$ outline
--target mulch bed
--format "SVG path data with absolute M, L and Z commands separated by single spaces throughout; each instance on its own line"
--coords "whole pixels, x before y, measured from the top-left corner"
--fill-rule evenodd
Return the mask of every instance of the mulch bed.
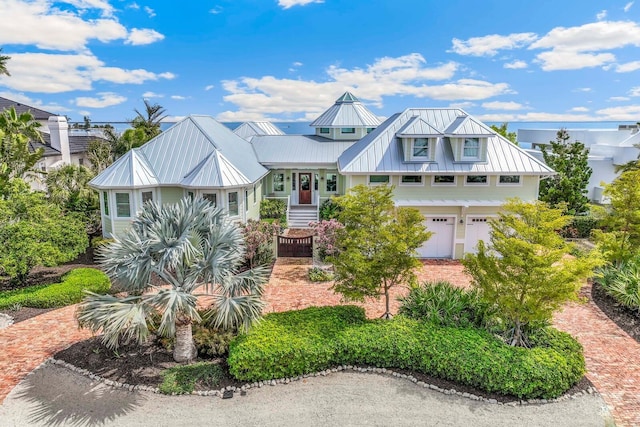
M 619 327 L 635 340 L 640 343 L 640 317 L 637 312 L 620 304 L 604 290 L 600 284 L 593 282 L 591 296 L 595 304 Z

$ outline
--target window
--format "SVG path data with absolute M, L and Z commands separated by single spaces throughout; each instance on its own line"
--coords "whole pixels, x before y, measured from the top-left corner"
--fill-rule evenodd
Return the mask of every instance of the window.
M 422 176 L 418 175 L 403 175 L 401 178 L 401 183 L 404 184 L 422 184 Z
M 337 174 L 335 173 L 327 173 L 326 176 L 326 191 L 329 192 L 336 192 L 337 190 Z
M 512 185 L 516 184 L 520 184 L 520 176 L 518 175 L 502 175 L 500 176 L 499 177 L 499 184 L 503 184 L 507 185 L 511 184 Z
M 204 199 L 211 203 L 214 207 L 217 206 L 217 195 L 214 193 L 205 193 L 202 195 L 203 199 Z
M 253 185 L 253 203 L 255 204 L 257 202 L 256 187 L 257 186 Z
M 40 171 L 46 171 L 46 164 L 45 162 L 41 162 L 40 161 L 39 166 Z
M 245 190 L 244 195 L 245 211 L 247 211 L 249 207 L 249 203 L 248 201 L 249 199 L 248 190 Z
M 371 127 L 370 128 L 366 128 L 366 132 L 367 134 L 373 131 L 375 128 Z
M 131 217 L 130 202 L 130 198 L 129 193 L 116 193 L 116 211 L 117 217 Z
M 320 128 L 319 133 L 322 134 L 328 134 L 330 133 L 330 129 L 328 128 Z
M 479 158 L 480 146 L 479 138 L 465 138 L 463 149 L 463 157 L 470 158 Z
M 296 190 L 296 173 L 292 173 L 292 190 Z
M 281 192 L 284 191 L 284 173 L 275 173 L 273 176 L 273 191 L 277 192 Z
M 455 184 L 455 176 L 453 175 L 435 175 L 433 179 L 433 184 L 436 185 L 451 185 Z
M 316 172 L 316 174 L 314 174 L 314 190 L 317 191 L 318 189 L 318 184 L 319 176 Z
M 369 183 L 372 184 L 387 184 L 391 181 L 389 175 L 370 175 L 369 178 Z
M 105 190 L 105 192 L 102 192 L 103 196 L 104 211 L 104 215 L 109 216 L 109 207 L 108 194 Z
M 412 157 L 429 157 L 429 143 L 427 138 L 416 138 L 413 142 Z
M 351 127 L 353 128 L 341 128 L 341 133 L 344 134 L 355 134 L 355 128 Z
M 142 201 L 143 205 L 145 203 L 153 200 L 153 192 L 149 191 L 144 191 L 140 194 L 142 194 Z
M 230 216 L 236 216 L 239 214 L 238 199 L 238 192 L 232 192 L 228 193 L 228 212 Z
M 84 164 L 84 160 L 83 158 L 79 158 L 78 161 L 79 166 L 83 166 Z
M 192 200 L 193 200 L 195 196 L 193 192 L 192 191 L 188 191 L 187 194 L 188 197 Z
M 486 175 L 468 175 L 466 178 L 466 183 L 469 184 L 487 184 L 488 180 Z

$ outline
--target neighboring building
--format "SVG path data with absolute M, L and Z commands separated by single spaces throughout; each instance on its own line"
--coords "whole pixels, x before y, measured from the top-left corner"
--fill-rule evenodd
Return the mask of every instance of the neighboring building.
M 35 107 L 29 106 L 0 96 L 0 111 L 13 107 L 19 115 L 20 114 L 26 112 L 30 112 L 33 116 L 35 121 L 41 124 L 40 130 L 44 132 L 48 131 L 48 119 L 52 116 L 56 116 L 56 114 L 45 111 Z
M 582 142 L 589 151 L 588 163 L 593 172 L 588 185 L 587 197 L 597 203 L 606 203 L 602 196 L 603 184 L 611 183 L 619 174 L 615 171 L 616 167 L 637 159 L 640 151 L 635 145 L 640 144 L 640 136 L 637 125 L 622 125 L 617 129 L 567 129 L 571 142 L 578 141 Z M 532 148 L 526 151 L 538 159 L 544 161 L 540 147 L 556 140 L 558 129 L 518 129 L 518 142 L 531 144 Z
M 285 133 L 272 123 L 265 121 L 253 121 L 243 123 L 233 130 L 234 133 L 243 138 L 250 141 L 253 136 L 274 135 L 285 135 Z
M 202 196 L 227 209 L 232 217 L 242 221 L 259 216 L 259 201 L 264 198 L 280 198 L 287 202 L 289 226 L 306 226 L 309 220 L 317 220 L 319 203 L 334 195 L 343 194 L 354 185 L 395 185 L 394 196 L 397 205 L 416 207 L 424 214 L 426 225 L 435 234 L 419 251 L 420 257 L 459 258 L 466 252 L 473 252 L 478 241 L 489 236 L 488 218 L 495 215 L 507 198 L 516 197 L 529 201 L 537 199 L 540 178 L 554 174 L 552 170 L 460 109 L 439 109 L 411 108 L 392 116 L 383 123 L 348 91 L 310 125 L 315 129 L 314 135 L 252 135 L 249 143 L 210 117 L 198 116 L 188 117 L 143 146 L 128 153 L 92 181 L 92 186 L 101 191 L 104 234 L 108 236 L 124 229 L 143 202 L 150 199 L 172 203 L 187 195 Z

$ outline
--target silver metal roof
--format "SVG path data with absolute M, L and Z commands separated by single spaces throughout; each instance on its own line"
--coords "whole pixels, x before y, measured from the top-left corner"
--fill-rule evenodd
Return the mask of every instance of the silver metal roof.
M 456 118 L 443 132 L 448 136 L 467 136 L 471 137 L 476 136 L 490 136 L 496 134 L 492 130 L 470 116 L 464 115 Z
M 136 150 L 131 150 L 115 162 L 106 170 L 91 181 L 91 185 L 97 188 L 124 188 L 154 186 L 158 186 L 158 181 L 150 165 L 143 154 Z M 109 173 L 105 173 L 108 169 Z
M 344 127 L 377 127 L 381 122 L 379 118 L 369 110 L 354 96 L 349 92 L 345 92 L 334 104 L 309 125 L 313 127 L 339 128 Z
M 338 159 L 338 166 L 341 173 L 350 174 L 377 173 L 414 173 L 437 174 L 449 173 L 462 174 L 520 174 L 543 175 L 554 174 L 554 171 L 487 127 L 475 119 L 469 122 L 469 131 L 478 132 L 488 137 L 487 162 L 454 162 L 451 146 L 446 137 L 439 137 L 435 149 L 435 162 L 404 162 L 401 144 L 396 136 L 408 122 L 417 116 L 441 133 L 451 128 L 451 123 L 456 123 L 454 130 L 459 129 L 461 125 L 468 126 L 458 117 L 469 116 L 461 109 L 408 109 L 403 112 L 394 115 L 372 132 L 347 149 Z M 480 130 L 474 127 L 481 126 Z M 461 132 L 456 135 L 462 136 Z
M 211 117 L 194 115 L 187 117 L 139 148 L 130 151 L 124 158 L 144 159 L 145 163 L 132 161 L 129 169 L 124 168 L 120 159 L 91 181 L 92 186 L 98 188 L 131 187 L 141 185 L 163 185 L 211 187 L 238 186 L 253 184 L 268 172 L 258 161 L 251 144 Z M 157 181 L 147 184 L 139 184 L 131 176 L 148 173 Z M 141 168 L 147 171 L 141 173 Z
M 425 121 L 419 116 L 414 116 L 400 129 L 396 135 L 401 137 L 422 136 L 441 136 L 444 134 L 436 129 Z
M 252 140 L 252 144 L 260 163 L 270 166 L 281 165 L 330 165 L 335 166 L 338 158 L 346 149 L 355 143 L 355 141 L 335 141 L 323 137 L 311 135 L 287 135 L 283 136 L 255 136 Z
M 252 137 L 258 135 L 284 135 L 285 133 L 276 126 L 270 122 L 266 121 L 255 121 L 251 122 L 245 122 L 243 123 L 233 130 L 234 133 L 243 138 L 248 140 Z

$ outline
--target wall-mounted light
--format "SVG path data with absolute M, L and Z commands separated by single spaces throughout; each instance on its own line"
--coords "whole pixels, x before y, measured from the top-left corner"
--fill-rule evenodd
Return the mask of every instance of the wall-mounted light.
M 463 224 L 464 222 L 465 221 L 461 218 L 459 221 L 460 224 Z
M 321 175 L 320 180 L 323 181 L 324 179 L 323 175 L 322 177 Z
M 292 177 L 288 176 L 286 178 L 287 181 L 291 180 L 291 178 Z

